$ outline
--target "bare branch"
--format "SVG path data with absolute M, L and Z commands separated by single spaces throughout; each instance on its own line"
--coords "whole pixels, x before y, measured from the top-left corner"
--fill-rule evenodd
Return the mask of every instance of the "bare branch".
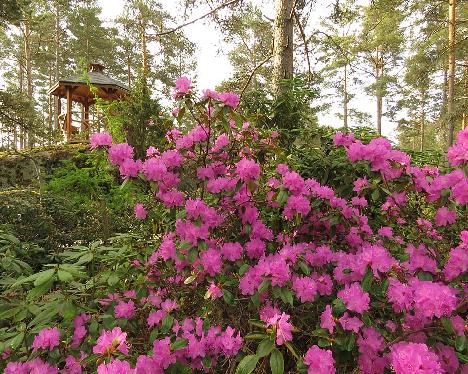
M 251 81 L 257 70 L 267 62 L 273 57 L 273 54 L 270 54 L 270 55 L 258 64 L 251 72 L 246 83 L 245 84 L 240 94 L 240 99 L 242 99 L 242 97 L 247 88 Z
M 154 34 L 149 34 L 148 37 L 153 38 L 162 36 L 170 34 L 175 32 L 202 19 L 203 19 L 215 13 L 219 10 L 226 7 L 234 4 L 239 2 L 241 0 L 232 0 L 222 4 L 208 12 L 194 19 L 169 30 Z
M 304 29 L 300 21 L 300 19 L 297 13 L 293 7 L 294 18 L 295 16 L 296 23 L 300 31 L 300 33 L 304 43 L 304 47 L 306 55 L 307 62 L 308 68 L 308 79 L 310 83 L 312 79 L 312 75 L 311 66 L 309 53 L 308 44 L 305 34 Z

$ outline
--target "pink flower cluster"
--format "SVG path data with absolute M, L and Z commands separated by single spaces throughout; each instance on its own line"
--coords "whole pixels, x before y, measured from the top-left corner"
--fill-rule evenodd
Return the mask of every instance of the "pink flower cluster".
M 60 332 L 58 328 L 54 327 L 55 328 L 46 328 L 40 331 L 35 337 L 32 346 L 34 352 L 40 348 L 45 349 L 52 350 L 59 345 L 60 341 Z

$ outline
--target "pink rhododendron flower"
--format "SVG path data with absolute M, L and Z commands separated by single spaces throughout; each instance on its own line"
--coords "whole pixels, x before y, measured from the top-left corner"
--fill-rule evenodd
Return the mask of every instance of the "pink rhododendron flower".
M 128 347 L 126 341 L 127 333 L 123 332 L 119 327 L 115 327 L 110 331 L 103 331 L 99 337 L 96 344 L 93 348 L 93 353 L 105 355 L 113 352 L 116 350 L 120 352 L 125 355 L 128 355 Z
M 457 216 L 456 211 L 452 211 L 450 210 L 446 207 L 442 207 L 437 210 L 435 217 L 435 221 L 438 226 L 445 226 L 449 224 L 453 224 L 455 221 Z
M 123 161 L 120 165 L 119 169 L 120 173 L 123 178 L 136 177 L 141 169 L 143 163 L 139 160 L 135 160 L 128 158 Z
M 468 162 L 468 127 L 458 132 L 457 139 L 456 143 L 448 149 L 448 160 L 452 166 L 459 166 L 467 162 Z
M 230 92 L 223 92 L 225 93 L 220 93 L 218 96 L 219 100 L 225 104 L 225 105 L 230 107 L 234 109 L 238 106 L 240 101 L 240 97 L 236 93 Z
M 105 132 L 100 132 L 102 133 L 95 133 L 90 136 L 90 139 L 91 149 L 94 149 L 100 146 L 105 146 L 110 147 L 112 144 L 112 137 L 109 133 Z
M 292 332 L 293 326 L 287 321 L 291 318 L 288 314 L 282 313 L 281 315 L 277 314 L 268 320 L 267 326 L 272 326 L 276 331 L 276 343 L 281 346 L 284 342 L 292 340 Z
M 438 342 L 435 346 L 435 351 L 439 357 L 439 359 L 442 368 L 446 373 L 451 374 L 455 374 L 455 373 L 459 367 L 459 363 L 454 349 L 451 347 Z
M 266 243 L 259 239 L 253 239 L 246 243 L 245 247 L 247 255 L 250 258 L 257 258 L 261 257 L 264 253 L 266 248 Z
M 439 282 L 422 281 L 414 277 L 410 282 L 411 287 L 413 288 L 414 302 L 414 309 L 417 314 L 424 317 L 431 318 L 435 316 L 439 318 L 443 316 L 450 316 L 457 306 L 458 300 L 456 295 L 457 291 L 449 286 Z
M 60 333 L 59 328 L 56 327 L 52 328 L 47 328 L 43 329 L 36 335 L 32 344 L 33 351 L 38 351 L 36 350 L 40 348 L 45 349 L 52 350 L 59 345 L 60 341 Z
M 109 364 L 103 363 L 98 366 L 97 373 L 100 374 L 133 374 L 137 372 L 135 370 L 131 368 L 130 364 L 126 361 L 122 361 L 118 359 L 113 359 Z
M 446 280 L 450 281 L 462 274 L 465 274 L 468 270 L 468 249 L 461 246 L 451 249 L 450 253 L 449 258 L 443 270 Z
M 86 336 L 87 332 L 85 325 L 85 323 L 91 318 L 88 314 L 83 313 L 77 316 L 76 316 L 73 322 L 74 330 L 71 345 L 73 348 L 77 348 L 80 344 L 85 336 Z
M 108 152 L 108 156 L 109 160 L 112 164 L 120 166 L 126 159 L 132 159 L 133 157 L 133 147 L 132 147 L 126 143 L 122 143 L 118 144 L 115 144 L 110 147 Z
M 246 182 L 251 180 L 255 180 L 259 177 L 260 173 L 260 167 L 255 161 L 244 158 L 243 157 L 236 165 L 236 170 L 238 175 L 242 180 Z
M 358 318 L 356 317 L 352 317 L 346 312 L 339 320 L 340 323 L 344 330 L 353 331 L 356 333 L 358 333 L 360 329 L 363 325 L 362 321 Z
M 221 288 L 219 288 L 216 284 L 212 282 L 209 287 L 207 292 L 210 298 L 215 299 L 222 297 L 223 293 Z
M 133 317 L 135 313 L 135 307 L 134 302 L 131 300 L 127 302 L 121 301 L 117 302 L 119 303 L 115 306 L 115 317 L 118 318 L 124 318 L 129 319 Z
M 306 353 L 304 357 L 304 363 L 308 368 L 308 374 L 335 374 L 335 362 L 333 358 L 331 350 L 320 349 L 317 345 L 313 345 Z
M 214 249 L 210 249 L 206 251 L 205 251 L 200 254 L 200 261 L 203 266 L 205 272 L 212 276 L 213 276 L 221 271 L 222 265 L 222 261 L 220 253 Z
M 167 316 L 167 312 L 163 310 L 158 310 L 158 311 L 150 313 L 147 319 L 148 326 L 151 327 L 152 327 L 158 324 Z
M 237 335 L 234 335 L 235 331 L 232 327 L 228 326 L 225 331 L 221 334 L 219 338 L 221 346 L 221 349 L 226 356 L 232 356 L 236 355 L 239 351 L 242 345 L 243 341 L 242 337 L 240 336 L 240 332 L 237 333 Z
M 223 257 L 226 259 L 231 261 L 235 261 L 241 258 L 242 256 L 243 249 L 240 243 L 224 243 L 221 248 L 221 252 Z
M 81 374 L 82 372 L 82 368 L 79 362 L 76 358 L 69 354 L 65 360 L 65 368 L 60 372 L 63 374 Z
M 23 362 L 9 362 L 4 370 L 4 374 L 58 374 L 58 369 L 55 367 L 43 361 L 38 357 L 29 361 Z
M 182 95 L 182 96 L 190 91 L 192 84 L 191 80 L 187 77 L 185 76 L 180 76 L 176 81 L 175 87 L 173 91 L 173 98 L 176 98 Z
M 317 287 L 316 282 L 312 278 L 308 277 L 293 277 L 292 284 L 292 288 L 302 303 L 314 300 L 317 293 Z
M 324 311 L 321 315 L 320 320 L 320 324 L 321 328 L 328 329 L 329 333 L 332 334 L 336 325 L 336 323 L 334 320 L 332 313 L 332 309 L 330 305 L 327 305 Z
M 362 313 L 369 309 L 370 299 L 368 293 L 363 291 L 359 283 L 354 283 L 350 285 L 346 285 L 344 289 L 338 292 L 337 296 L 343 300 L 348 310 L 354 311 L 358 313 Z
M 392 345 L 390 354 L 391 360 L 391 365 L 396 374 L 415 374 L 422 373 L 441 374 L 445 372 L 442 369 L 437 355 L 429 350 L 425 344 L 417 343 L 400 342 Z
M 147 212 L 142 203 L 137 203 L 134 208 L 134 213 L 136 218 L 140 220 L 142 220 L 146 219 L 147 215 Z

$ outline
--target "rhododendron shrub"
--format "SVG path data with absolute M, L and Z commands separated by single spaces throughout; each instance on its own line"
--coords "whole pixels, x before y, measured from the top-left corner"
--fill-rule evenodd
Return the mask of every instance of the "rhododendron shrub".
M 206 90 L 201 98 L 197 98 L 192 83 L 185 77 L 179 79 L 173 93 L 176 103 L 174 114 L 176 125 L 167 135 L 167 149 L 148 149 L 146 159 L 134 160 L 132 148 L 126 144 L 109 145 L 107 136 L 94 137 L 93 146 L 108 154 L 109 161 L 119 169 L 123 179 L 146 184 L 156 202 L 174 216 L 173 225 L 168 225 L 163 236 L 129 261 L 128 274 L 114 283 L 107 275 L 112 291 L 76 315 L 70 327 L 63 323 L 59 330 L 41 330 L 31 346 L 37 361 L 18 362 L 22 351 L 9 352 L 7 371 L 14 372 L 19 365 L 50 365 L 71 374 L 97 369 L 98 373 L 162 373 L 166 370 L 217 372 L 249 373 L 255 371 L 321 373 L 448 373 L 466 372 L 467 352 L 465 332 L 468 237 L 467 225 L 468 178 L 463 169 L 466 164 L 466 131 L 462 132 L 451 154 L 453 169 L 444 174 L 435 167 L 414 167 L 408 155 L 394 148 L 382 137 L 365 144 L 350 134 L 337 133 L 334 142 L 346 152 L 351 163 L 368 163 L 371 173 L 354 181 L 354 197 L 348 201 L 314 179 L 306 179 L 286 165 L 271 133 L 259 131 L 238 113 L 239 98 L 234 94 Z M 135 219 L 151 220 L 151 208 L 138 204 L 135 208 Z

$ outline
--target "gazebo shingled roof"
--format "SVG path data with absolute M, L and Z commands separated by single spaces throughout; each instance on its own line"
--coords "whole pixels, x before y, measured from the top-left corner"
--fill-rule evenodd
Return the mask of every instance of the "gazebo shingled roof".
M 95 103 L 94 94 L 90 91 L 88 83 L 98 88 L 97 95 L 99 97 L 108 100 L 114 100 L 126 95 L 129 91 L 129 88 L 124 84 L 108 76 L 103 73 L 104 66 L 100 64 L 90 64 L 88 73 L 87 73 L 89 81 L 86 80 L 82 74 L 77 74 L 60 80 L 49 89 L 48 93 L 51 95 L 57 96 L 65 98 L 67 93 L 67 87 L 73 87 L 72 100 L 83 104 L 87 103 L 91 105 Z
M 64 79 L 61 79 L 48 90 L 48 94 L 58 96 L 57 116 L 61 115 L 61 109 L 60 98 L 67 98 L 67 111 L 63 127 L 67 140 L 70 140 L 72 133 L 75 131 L 72 125 L 72 102 L 77 102 L 82 104 L 84 109 L 84 117 L 82 121 L 81 131 L 85 130 L 89 128 L 89 106 L 95 104 L 95 95 L 103 99 L 109 101 L 117 100 L 127 95 L 130 91 L 126 85 L 108 76 L 103 73 L 104 66 L 100 64 L 90 64 L 87 79 L 81 74 L 74 75 Z M 89 84 L 97 88 L 95 93 L 91 92 Z

